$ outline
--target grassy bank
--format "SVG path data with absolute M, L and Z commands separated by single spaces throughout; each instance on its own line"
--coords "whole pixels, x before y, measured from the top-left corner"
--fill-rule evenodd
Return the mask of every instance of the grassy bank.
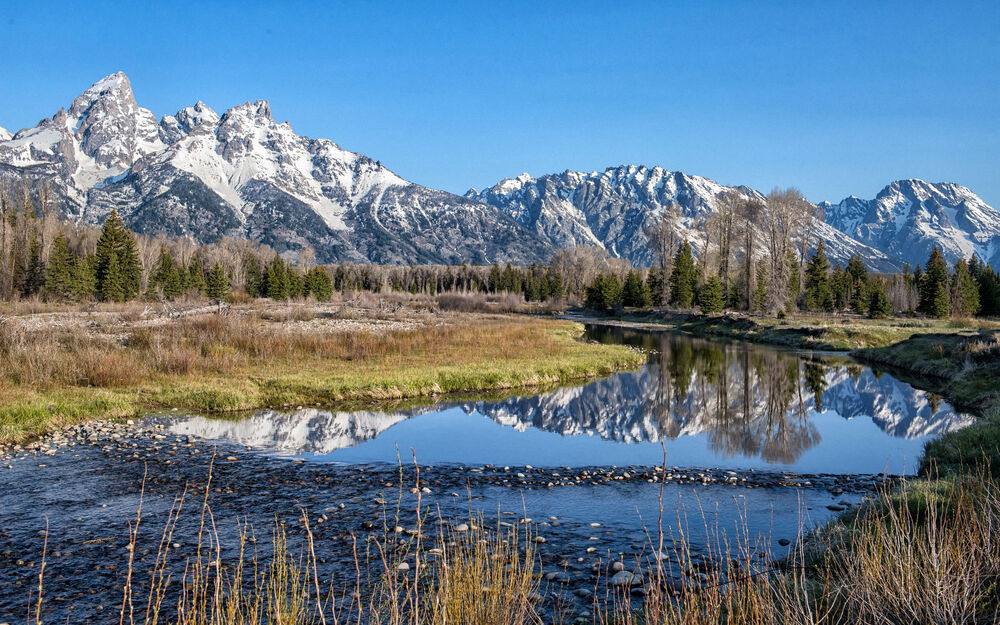
M 643 363 L 644 355 L 624 347 L 580 342 L 581 325 L 565 321 L 483 315 L 438 315 L 432 319 L 376 320 L 334 320 L 330 323 L 299 313 L 293 317 L 252 311 L 244 314 L 206 314 L 151 324 L 133 321 L 88 331 L 75 326 L 33 329 L 9 322 L 0 324 L 0 444 L 22 441 L 59 426 L 96 417 L 131 417 L 159 408 L 207 412 L 234 411 L 276 406 L 404 399 L 450 393 L 546 385 L 606 374 Z
M 952 334 L 978 328 L 993 329 L 1000 328 L 1000 322 L 974 320 L 943 320 L 908 318 L 870 319 L 857 316 L 822 316 L 796 315 L 782 319 L 760 316 L 749 316 L 741 314 L 707 315 L 661 312 L 629 312 L 620 317 L 600 318 L 601 321 L 658 329 L 672 329 L 698 336 L 724 338 L 802 349 L 841 351 L 889 346 L 914 336 L 928 333 Z

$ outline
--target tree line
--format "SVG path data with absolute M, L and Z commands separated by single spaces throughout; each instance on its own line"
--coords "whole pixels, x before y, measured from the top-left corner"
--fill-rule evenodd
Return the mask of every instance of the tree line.
M 246 240 L 226 239 L 200 246 L 188 238 L 149 237 L 131 233 L 113 210 L 100 228 L 60 220 L 47 184 L 0 186 L 0 299 L 34 298 L 81 301 L 174 300 L 186 297 L 265 297 L 277 300 L 311 298 L 325 302 L 335 293 L 367 291 L 434 295 L 451 292 L 519 295 L 529 302 L 563 300 L 602 310 L 653 306 L 712 313 L 728 309 L 780 315 L 799 310 L 827 312 L 847 311 L 877 317 L 898 313 L 920 313 L 937 317 L 1000 314 L 1000 279 L 994 269 L 976 258 L 958 262 L 951 271 L 936 248 L 924 266 L 894 274 L 870 274 L 859 255 L 832 269 L 821 240 L 809 255 L 816 209 L 796 190 L 773 191 L 765 200 L 732 192 L 725 194 L 704 224 L 705 240 L 696 250 L 690 242 L 677 239 L 676 210 L 670 210 L 647 233 L 656 261 L 651 268 L 634 268 L 600 248 L 576 247 L 557 251 L 549 263 L 529 265 L 386 266 L 348 263 L 319 265 L 311 248 L 280 254 L 268 246 Z

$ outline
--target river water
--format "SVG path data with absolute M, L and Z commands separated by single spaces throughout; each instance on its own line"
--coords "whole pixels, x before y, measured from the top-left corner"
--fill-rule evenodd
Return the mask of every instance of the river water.
M 413 460 L 421 465 L 422 504 L 443 522 L 457 523 L 473 514 L 507 521 L 527 517 L 546 542 L 538 547 L 542 569 L 570 585 L 593 586 L 595 566 L 639 556 L 656 530 L 663 474 L 653 468 L 666 461 L 663 525 L 668 536 L 683 526 L 696 550 L 705 548 L 713 534 L 763 536 L 773 557 L 789 548 L 782 545 L 855 503 L 885 476 L 913 474 L 926 440 L 973 422 L 934 395 L 842 356 L 594 325 L 587 330 L 589 339 L 633 345 L 651 354 L 643 369 L 577 385 L 501 398 L 448 400 L 429 406 L 344 412 L 316 408 L 259 412 L 236 420 L 172 414 L 150 416 L 142 425 L 154 433 L 92 433 L 70 446 L 3 459 L 0 476 L 0 623 L 23 619 L 38 572 L 46 522 L 49 530 L 45 620 L 103 621 L 121 598 L 129 520 L 134 517 L 145 478 L 143 536 L 154 546 L 171 505 L 186 485 L 205 485 L 211 472 L 210 504 L 225 551 L 233 551 L 238 523 L 248 521 L 265 534 L 276 519 L 293 528 L 301 512 L 325 518 L 317 533 L 323 572 L 333 578 L 352 567 L 350 541 L 389 521 L 411 527 L 415 505 Z M 181 553 L 196 543 L 197 516 L 180 522 L 175 536 Z M 140 563 L 156 554 L 139 553 Z

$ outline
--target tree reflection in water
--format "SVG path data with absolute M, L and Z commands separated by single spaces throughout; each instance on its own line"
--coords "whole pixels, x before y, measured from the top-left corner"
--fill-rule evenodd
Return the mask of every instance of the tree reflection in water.
M 670 333 L 654 334 L 618 328 L 605 327 L 591 330 L 591 337 L 606 341 L 624 342 L 653 352 L 648 370 L 656 382 L 656 392 L 644 407 L 647 416 L 656 420 L 661 438 L 675 438 L 696 423 L 700 431 L 707 431 L 711 449 L 722 456 L 759 456 L 767 462 L 793 464 L 805 451 L 820 443 L 820 436 L 810 416 L 811 411 L 822 411 L 822 394 L 826 387 L 825 374 L 829 365 L 803 358 L 801 354 L 739 342 L 708 341 Z

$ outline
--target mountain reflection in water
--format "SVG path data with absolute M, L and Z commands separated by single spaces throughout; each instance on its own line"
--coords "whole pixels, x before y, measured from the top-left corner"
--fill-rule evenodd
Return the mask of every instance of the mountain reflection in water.
M 649 444 L 700 436 L 709 454 L 718 459 L 738 458 L 757 459 L 766 464 L 794 465 L 804 453 L 824 443 L 817 423 L 823 419 L 829 436 L 831 420 L 867 419 L 878 428 L 873 434 L 885 439 L 922 439 L 969 425 L 973 417 L 956 412 L 938 397 L 842 357 L 787 351 L 754 344 L 699 339 L 673 333 L 653 333 L 606 327 L 590 327 L 589 339 L 640 346 L 652 353 L 646 366 L 636 372 L 618 374 L 583 385 L 497 401 L 451 402 L 411 410 L 340 412 L 312 409 L 289 413 L 264 410 L 239 421 L 187 417 L 155 417 L 175 432 L 230 441 L 260 449 L 300 455 L 326 455 L 364 443 L 417 416 L 462 411 L 523 432 L 536 430 L 574 437 L 582 434 L 621 444 Z M 447 437 L 449 446 L 518 446 L 526 440 L 488 434 L 475 419 L 447 420 L 447 431 L 434 434 Z M 837 444 L 844 445 L 853 433 L 844 433 Z M 476 457 L 471 452 L 454 461 Z M 549 448 L 561 442 L 546 439 Z M 602 458 L 594 458 L 592 464 L 602 464 Z M 706 458 L 702 465 L 717 464 Z M 876 450 L 879 442 L 867 441 Z

